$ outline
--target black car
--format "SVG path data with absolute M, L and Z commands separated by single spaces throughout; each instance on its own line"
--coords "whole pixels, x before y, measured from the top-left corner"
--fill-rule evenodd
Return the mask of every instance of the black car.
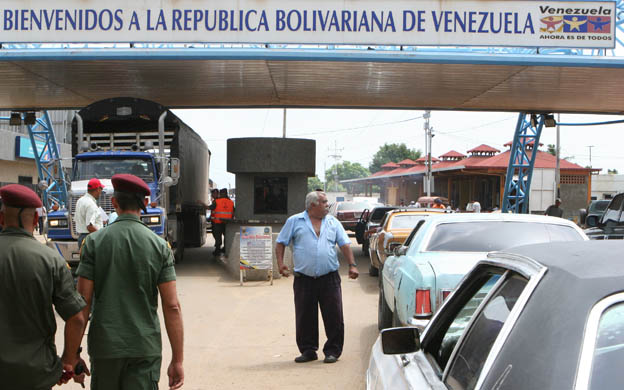
M 580 209 L 580 219 L 581 225 L 589 228 L 597 226 L 600 219 L 606 210 L 611 200 L 608 199 L 604 200 L 596 200 L 592 201 L 586 209 Z
M 386 212 L 396 209 L 398 207 L 390 206 L 380 206 L 370 209 L 367 209 L 362 212 L 355 228 L 355 236 L 357 243 L 362 245 L 362 249 L 365 254 L 368 254 L 370 236 L 374 233 L 376 228 L 378 228 Z
M 422 334 L 415 327 L 385 329 L 373 347 L 367 377 L 367 389 L 490 389 L 507 390 L 524 389 L 557 390 L 561 389 L 588 390 L 621 389 L 624 380 L 624 263 L 621 259 L 624 242 L 618 241 L 608 242 L 585 241 L 528 245 L 491 253 L 474 267 L 435 315 Z
M 624 239 L 624 215 L 623 211 L 624 201 L 624 193 L 621 193 L 614 196 L 609 203 L 601 218 L 597 221 L 597 227 L 586 229 L 585 232 L 590 239 L 598 240 L 617 239 Z

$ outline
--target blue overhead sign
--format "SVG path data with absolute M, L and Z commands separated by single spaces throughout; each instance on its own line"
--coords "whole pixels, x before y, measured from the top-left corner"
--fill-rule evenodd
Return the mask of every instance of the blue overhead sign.
M 15 147 L 15 157 L 23 158 L 35 159 L 35 153 L 33 149 L 31 141 L 29 137 L 16 136 Z M 35 141 L 38 150 L 43 151 L 46 147 L 46 143 L 42 141 Z M 49 160 L 50 156 L 50 152 L 46 150 L 42 157 L 42 160 Z
M 170 0 L 130 2 L 126 0 L 69 0 L 43 1 L 3 0 L 0 5 L 0 30 L 3 42 L 71 42 L 171 42 L 232 43 L 354 44 L 393 45 L 563 47 L 594 48 L 615 48 L 616 8 L 614 1 L 520 1 L 496 0 L 487 1 L 469 0 L 408 1 L 402 0 L 314 0 Z

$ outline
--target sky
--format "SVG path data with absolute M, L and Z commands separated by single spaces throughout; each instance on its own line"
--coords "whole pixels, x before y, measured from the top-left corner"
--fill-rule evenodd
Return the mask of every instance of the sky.
M 373 156 L 384 143 L 404 143 L 410 148 L 424 151 L 425 141 L 423 110 L 287 109 L 287 137 L 312 139 L 316 140 L 316 173 L 324 182 L 324 171 L 332 166 L 336 161 L 331 155 L 342 155 L 339 161 L 357 162 L 367 168 Z M 174 110 L 175 114 L 202 136 L 212 153 L 210 172 L 211 179 L 220 187 L 235 187 L 234 175 L 226 171 L 226 143 L 228 138 L 253 137 L 282 137 L 283 127 L 283 109 L 195 109 L 191 110 Z M 453 149 L 464 154 L 470 149 L 481 144 L 487 144 L 505 152 L 507 148 L 502 145 L 512 140 L 518 113 L 483 112 L 431 111 L 430 125 L 435 130 L 432 142 L 432 155 L 437 157 Z M 591 149 L 591 167 L 604 169 L 601 173 L 607 174 L 607 169 L 616 169 L 624 175 L 624 123 L 595 126 L 560 126 L 561 156 L 582 166 L 589 166 Z M 590 123 L 624 119 L 618 116 L 561 114 L 560 123 Z M 556 143 L 556 129 L 544 127 L 540 142 L 544 144 L 541 150 L 546 150 L 546 145 Z

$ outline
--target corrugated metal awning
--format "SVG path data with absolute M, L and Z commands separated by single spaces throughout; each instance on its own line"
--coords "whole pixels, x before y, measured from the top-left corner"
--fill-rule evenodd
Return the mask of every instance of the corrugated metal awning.
M 207 49 L 118 49 L 42 50 L 8 50 L 0 53 L 0 108 L 10 109 L 43 108 L 79 108 L 104 98 L 130 96 L 155 101 L 171 108 L 250 107 L 324 107 L 424 109 L 599 113 L 620 114 L 624 111 L 624 95 L 621 91 L 624 80 L 624 58 L 551 55 L 547 56 L 533 55 L 394 52 L 338 51 L 318 50 L 314 51 Z

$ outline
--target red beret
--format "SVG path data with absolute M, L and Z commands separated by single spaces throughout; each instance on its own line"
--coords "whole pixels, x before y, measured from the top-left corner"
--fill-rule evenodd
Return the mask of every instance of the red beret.
M 139 194 L 143 196 L 147 196 L 151 194 L 150 188 L 148 186 L 142 179 L 136 176 L 129 174 L 115 174 L 111 179 L 114 190 L 127 193 L 132 193 Z
M 11 184 L 0 188 L 0 196 L 3 202 L 6 206 L 18 208 L 37 208 L 42 207 L 42 202 L 38 195 L 31 189 L 22 185 L 16 184 Z

